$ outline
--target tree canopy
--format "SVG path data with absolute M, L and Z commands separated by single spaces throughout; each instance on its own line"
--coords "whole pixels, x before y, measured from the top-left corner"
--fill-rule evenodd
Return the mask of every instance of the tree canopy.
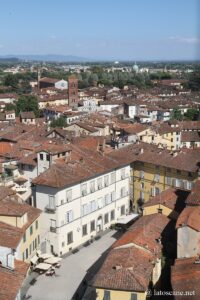
M 58 127 L 62 128 L 67 126 L 66 119 L 64 117 L 60 117 L 57 119 L 55 119 L 51 121 L 50 126 L 51 127 L 53 128 Z
M 37 99 L 35 96 L 30 95 L 24 96 L 26 95 L 21 95 L 23 96 L 20 96 L 16 104 L 16 112 L 18 116 L 20 112 L 27 111 L 33 111 L 36 117 L 38 117 L 40 116 L 40 112 Z

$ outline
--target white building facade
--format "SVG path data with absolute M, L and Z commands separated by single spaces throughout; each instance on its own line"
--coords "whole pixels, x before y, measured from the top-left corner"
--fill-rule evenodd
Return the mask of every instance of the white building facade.
M 103 174 L 99 174 L 92 178 L 60 189 L 42 185 L 36 184 L 34 188 L 34 193 L 36 202 L 36 206 L 42 210 L 41 241 L 41 248 L 42 252 L 51 252 L 58 255 L 64 254 L 93 239 L 102 231 L 108 229 L 111 225 L 116 223 L 119 218 L 129 213 L 129 206 L 130 202 L 129 195 L 130 166 L 126 165 Z

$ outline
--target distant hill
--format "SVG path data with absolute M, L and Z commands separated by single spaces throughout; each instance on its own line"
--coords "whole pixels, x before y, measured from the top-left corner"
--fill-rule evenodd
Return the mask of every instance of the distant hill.
M 0 57 L 0 63 L 7 63 L 11 62 L 12 63 L 19 62 L 20 61 L 19 58 L 13 57 Z
M 92 59 L 81 57 L 70 55 L 60 55 L 48 54 L 46 55 L 9 55 L 2 57 L 0 55 L 0 59 L 7 60 L 14 59 L 13 57 L 15 57 L 15 59 L 28 61 L 37 61 L 56 62 L 82 62 L 95 61 Z

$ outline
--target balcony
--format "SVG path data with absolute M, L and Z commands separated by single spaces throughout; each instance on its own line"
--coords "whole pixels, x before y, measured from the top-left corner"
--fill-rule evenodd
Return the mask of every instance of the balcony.
M 56 209 L 56 207 L 51 207 L 47 205 L 45 208 L 45 211 L 48 213 L 55 213 Z
M 50 226 L 50 232 L 56 233 L 56 227 L 54 227 Z

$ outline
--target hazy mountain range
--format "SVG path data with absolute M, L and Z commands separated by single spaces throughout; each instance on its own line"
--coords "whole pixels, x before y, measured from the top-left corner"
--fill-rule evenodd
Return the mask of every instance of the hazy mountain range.
M 58 55 L 54 54 L 40 55 L 18 55 L 14 54 L 16 55 L 8 55 L 0 56 L 0 60 L 12 60 L 16 59 L 28 61 L 34 61 L 59 62 L 83 62 L 96 61 L 93 59 L 70 55 Z

